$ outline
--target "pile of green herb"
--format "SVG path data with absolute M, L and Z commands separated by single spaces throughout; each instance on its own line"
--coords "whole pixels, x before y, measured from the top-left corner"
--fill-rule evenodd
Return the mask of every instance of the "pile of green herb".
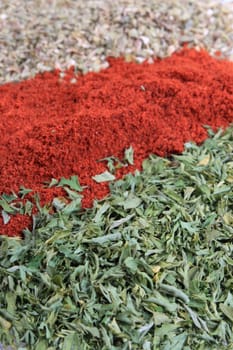
M 92 209 L 84 211 L 80 209 L 80 194 L 72 190 L 68 190 L 72 202 L 67 205 L 57 205 L 57 212 L 51 216 L 46 207 L 40 209 L 39 215 L 35 218 L 33 232 L 26 231 L 24 241 L 0 236 L 0 342 L 22 349 L 49 350 L 55 349 L 146 350 L 158 350 L 233 349 L 233 280 L 232 275 L 233 255 L 233 213 L 233 128 L 229 128 L 224 134 L 220 131 L 216 134 L 209 130 L 210 138 L 200 147 L 187 142 L 184 154 L 173 156 L 171 160 L 152 156 L 144 161 L 142 173 L 137 172 L 111 184 L 111 195 L 104 200 L 95 203 Z

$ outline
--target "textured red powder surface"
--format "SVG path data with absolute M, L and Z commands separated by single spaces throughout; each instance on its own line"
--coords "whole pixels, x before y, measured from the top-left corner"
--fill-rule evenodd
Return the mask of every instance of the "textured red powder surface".
M 61 80 L 58 71 L 37 75 L 35 78 L 17 83 L 11 83 L 0 86 L 0 194 L 18 190 L 20 185 L 38 192 L 43 203 L 50 202 L 54 196 L 63 195 L 62 188 L 45 188 L 44 183 L 53 179 L 68 178 L 72 175 L 78 175 L 81 185 L 89 186 L 84 192 L 83 207 L 90 206 L 94 198 L 103 198 L 108 192 L 108 184 L 96 184 L 91 177 L 106 170 L 106 163 L 96 161 L 111 155 L 122 158 L 125 149 L 131 145 L 134 150 L 135 164 L 120 171 L 118 176 L 140 167 L 143 159 L 152 153 L 162 156 L 182 152 L 184 143 L 191 140 L 201 143 L 208 135 L 202 125 L 210 125 L 214 129 L 228 126 L 233 120 L 233 63 L 212 58 L 205 52 L 185 49 L 164 60 L 157 60 L 152 64 L 125 63 L 123 59 L 109 59 L 110 67 L 98 73 L 89 73 L 84 76 L 78 76 L 77 83 L 71 84 L 72 70 L 68 71 L 65 79 Z M 12 218 L 8 224 L 4 225 L 0 217 L 0 234 L 19 235 L 23 227 L 28 225 L 28 218 L 19 222 L 19 216 Z

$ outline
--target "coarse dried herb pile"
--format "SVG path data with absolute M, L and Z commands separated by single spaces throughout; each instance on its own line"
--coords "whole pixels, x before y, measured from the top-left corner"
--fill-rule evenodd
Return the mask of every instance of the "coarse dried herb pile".
M 165 159 L 153 155 L 143 163 L 143 171 L 129 174 L 122 179 L 111 183 L 111 193 L 105 200 L 96 201 L 92 209 L 80 210 L 80 194 L 63 183 L 71 200 L 70 204 L 55 202 L 57 210 L 52 216 L 46 207 L 39 207 L 39 214 L 35 217 L 33 230 L 25 232 L 25 240 L 18 240 L 0 236 L 0 289 L 0 339 L 2 343 L 22 349 L 44 350 L 71 349 L 127 350 L 131 349 L 156 350 L 233 349 L 233 281 L 232 277 L 233 253 L 232 235 L 233 177 L 233 127 L 224 132 L 220 131 L 215 135 L 209 128 L 209 138 L 199 147 L 193 143 L 186 143 L 184 154 Z

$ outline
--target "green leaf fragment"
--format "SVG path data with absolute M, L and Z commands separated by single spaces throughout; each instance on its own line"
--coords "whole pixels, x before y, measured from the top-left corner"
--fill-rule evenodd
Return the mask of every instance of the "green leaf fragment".
M 40 340 L 36 345 L 35 350 L 48 350 L 48 342 L 45 340 Z
M 115 318 L 113 318 L 113 320 L 109 323 L 109 327 L 113 334 L 118 335 L 122 334 L 121 333 L 121 330 Z
M 220 309 L 225 316 L 229 319 L 230 319 L 231 322 L 233 322 L 233 307 L 228 305 L 222 304 L 222 303 L 219 305 Z
M 107 182 L 109 182 L 115 180 L 115 176 L 109 172 L 107 171 L 106 171 L 101 174 L 93 176 L 92 179 L 98 183 Z
M 71 213 L 79 211 L 81 208 L 81 203 L 82 197 L 80 196 L 79 198 L 75 199 L 65 206 L 63 210 L 62 210 L 65 215 L 70 215 Z
M 52 204 L 55 208 L 57 210 L 62 210 L 66 205 L 66 203 L 62 199 L 58 197 L 59 198 L 54 198 L 52 202 Z
M 161 324 L 168 323 L 172 321 L 170 317 L 166 314 L 161 312 L 154 312 L 154 320 L 155 326 L 160 326 Z
M 117 220 L 113 221 L 109 229 L 110 229 L 110 230 L 118 227 L 125 223 L 126 223 L 132 219 L 135 215 L 136 214 L 130 214 L 132 215 L 128 215 L 124 218 Z
M 52 178 L 48 186 L 50 188 L 55 186 L 58 185 L 59 181 L 57 179 L 53 178 Z
M 125 210 L 137 208 L 141 203 L 142 202 L 140 198 L 132 194 L 130 194 L 127 199 L 123 202 L 123 205 Z
M 67 178 L 62 177 L 57 186 L 60 187 L 64 187 L 66 185 L 70 187 L 72 189 L 78 192 L 82 192 L 83 188 L 80 184 L 77 176 L 76 175 L 72 175 L 70 179 L 65 179 Z
M 15 212 L 14 207 L 13 209 L 9 203 L 8 205 L 8 202 L 4 199 L 0 199 L 0 206 L 6 214 L 14 214 Z
M 120 238 L 121 240 L 121 233 L 119 232 L 117 233 L 115 233 L 102 236 L 93 238 L 90 241 L 91 242 L 97 244 L 104 244 L 109 242 L 118 241 Z M 90 240 L 86 240 L 86 241 L 83 242 L 90 242 L 88 241 Z
M 19 195 L 23 200 L 24 198 L 27 194 L 28 194 L 32 192 L 32 189 L 28 189 L 23 186 L 20 186 Z
M 206 321 L 204 321 L 201 317 L 197 315 L 198 314 L 191 309 L 191 308 L 186 305 L 184 305 L 185 308 L 188 312 L 193 322 L 196 327 L 207 332 L 208 334 L 209 330 L 210 329 L 208 329 Z
M 0 198 L 1 198 L 7 202 L 8 203 L 12 202 L 13 201 L 19 197 L 14 193 L 10 194 L 3 193 Z
M 8 224 L 11 218 L 9 214 L 8 216 L 8 213 L 3 210 L 2 209 L 1 213 L 3 221 L 4 226 L 5 225 Z
M 93 221 L 96 223 L 99 223 L 101 220 L 103 216 L 107 211 L 110 207 L 111 206 L 107 203 L 104 203 L 98 210 L 94 218 L 93 217 Z
M 167 350 L 183 350 L 184 348 L 185 343 L 187 339 L 188 335 L 186 332 L 184 332 L 171 338 L 170 344 L 170 348 L 168 345 Z
M 170 295 L 172 295 L 177 298 L 182 300 L 184 303 L 188 304 L 190 300 L 189 298 L 184 292 L 177 288 L 173 286 L 168 285 L 161 283 L 160 282 L 159 287 L 160 289 L 166 293 Z
M 159 337 L 173 333 L 180 327 L 177 323 L 177 325 L 175 324 L 168 323 L 167 325 L 166 323 L 164 324 L 159 328 L 157 328 L 156 332 L 156 336 L 161 336 Z
M 163 295 L 156 291 L 154 291 L 154 297 L 151 297 L 146 300 L 147 302 L 156 304 L 163 307 L 164 309 L 170 313 L 174 313 L 177 309 L 178 305 L 177 304 L 172 302 L 167 298 L 163 296 Z
M 130 257 L 126 258 L 124 262 L 125 266 L 129 269 L 132 274 L 135 274 L 137 271 L 138 267 L 138 263 L 134 258 Z
M 135 164 L 134 163 L 134 151 L 131 145 L 129 148 L 125 150 L 124 159 L 131 165 Z

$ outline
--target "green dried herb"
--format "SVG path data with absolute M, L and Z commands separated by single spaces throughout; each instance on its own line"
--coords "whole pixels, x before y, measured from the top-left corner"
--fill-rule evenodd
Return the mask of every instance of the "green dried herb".
M 41 207 L 34 221 L 34 232 L 26 231 L 24 241 L 0 236 L 0 339 L 3 344 L 23 349 L 52 349 L 149 350 L 159 349 L 164 350 L 209 350 L 232 349 L 233 291 L 232 268 L 233 264 L 232 223 L 233 191 L 233 127 L 223 132 L 214 133 L 210 130 L 210 137 L 201 147 L 188 142 L 183 155 L 174 155 L 172 161 L 152 155 L 143 163 L 143 171 L 129 174 L 120 180 L 111 182 L 111 194 L 105 200 L 95 201 L 93 209 L 80 210 L 80 197 L 77 179 L 63 180 L 70 202 L 60 203 L 56 198 L 53 203 L 58 212 L 51 216 L 46 207 Z M 3 205 L 9 204 L 5 197 Z

